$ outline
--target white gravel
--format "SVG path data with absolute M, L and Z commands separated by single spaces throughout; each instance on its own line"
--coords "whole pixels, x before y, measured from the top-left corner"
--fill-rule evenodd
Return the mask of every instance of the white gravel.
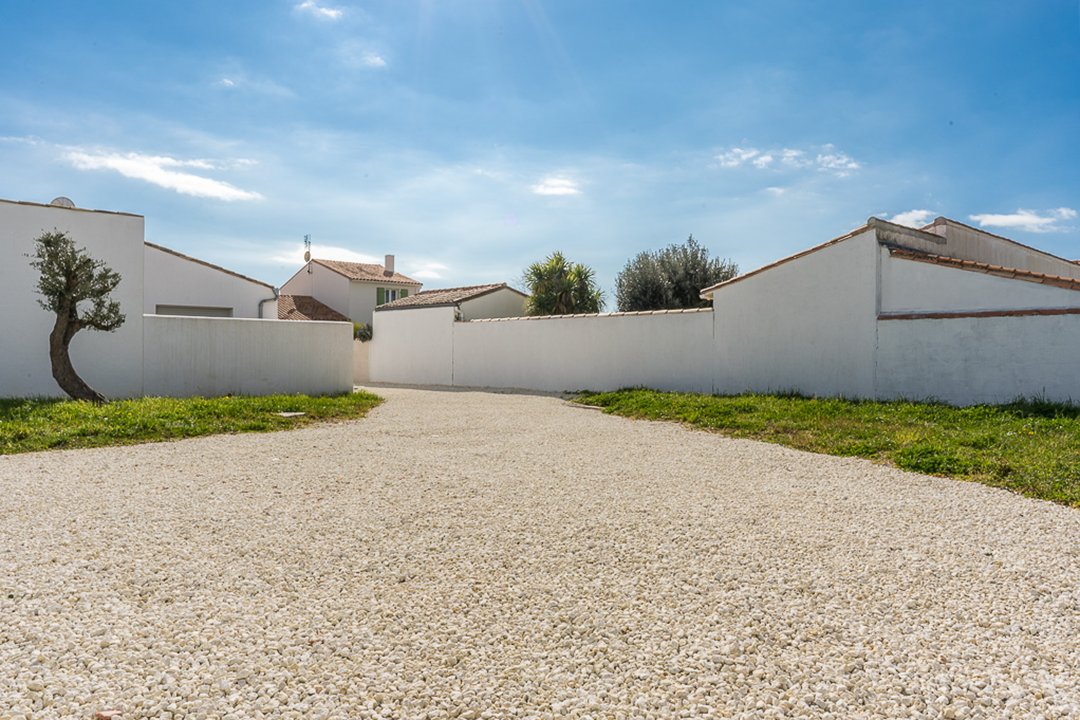
M 1080 715 L 1080 512 L 971 484 L 917 476 L 855 460 L 824 457 L 657 423 L 627 421 L 542 396 L 378 388 L 389 401 L 364 420 L 276 434 L 228 436 L 133 447 L 0 457 L 0 718 L 85 718 L 116 708 L 124 718 L 590 718 L 771 717 L 1062 718 Z

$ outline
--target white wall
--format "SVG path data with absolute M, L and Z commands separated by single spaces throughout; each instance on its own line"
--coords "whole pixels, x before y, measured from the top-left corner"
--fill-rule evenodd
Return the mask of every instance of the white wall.
M 350 392 L 352 388 L 353 341 L 351 324 L 340 322 L 286 322 L 274 320 L 198 318 L 147 315 L 144 320 L 145 336 L 145 394 L 152 396 L 217 396 L 225 394 L 258 395 L 285 393 L 325 394 Z
M 350 318 L 350 280 L 344 276 L 317 263 L 309 262 L 282 286 L 279 293 L 289 295 L 302 295 L 311 296 Z
M 876 269 L 878 246 L 873 229 L 854 237 L 717 289 L 714 294 L 715 351 L 718 392 L 727 393 L 785 391 L 795 389 L 807 394 L 869 397 L 874 391 L 874 356 L 877 297 Z
M 370 364 L 371 381 L 382 382 L 532 389 L 551 391 L 589 389 L 602 390 L 642 385 L 663 389 L 711 391 L 713 360 L 711 311 L 620 314 L 454 322 L 454 307 L 376 312 Z
M 143 313 L 154 314 L 158 305 L 188 306 L 232 309 L 232 317 L 259 318 L 260 301 L 275 297 L 272 288 L 205 265 L 147 244 L 144 255 L 144 270 L 145 286 Z M 263 304 L 263 317 L 273 319 L 277 317 L 276 300 Z
M 370 353 L 370 377 L 373 382 L 453 385 L 454 321 L 456 307 L 437 307 L 378 312 L 374 314 L 373 331 Z
M 1059 402 L 1080 401 L 1080 374 L 1077 370 L 1080 353 L 1080 315 L 1033 316 L 903 320 L 884 320 L 878 323 L 878 396 L 883 398 L 934 399 L 961 405 L 1008 402 L 1020 397 L 1040 397 Z
M 354 339 L 353 350 L 353 380 L 354 384 L 361 384 L 369 382 L 370 378 L 370 350 L 372 343 L 371 341 L 363 342 Z
M 361 282 L 352 282 L 349 291 L 349 310 L 346 314 L 355 322 L 372 325 L 374 311 L 377 301 L 377 289 L 378 285 Z M 413 294 L 414 290 L 410 288 L 410 294 Z
M 1033 282 L 1009 279 L 973 271 L 931 264 L 889 255 L 888 249 L 881 247 L 881 309 L 883 313 L 898 312 L 946 312 L 1044 308 L 1080 307 L 1080 292 Z
M 503 288 L 473 299 L 463 301 L 459 306 L 461 310 L 463 320 L 495 318 L 522 317 L 525 313 L 525 305 L 526 297 L 515 291 L 508 288 Z
M 83 329 L 74 338 L 70 347 L 73 366 L 91 386 L 110 397 L 138 396 L 142 387 L 143 217 L 135 215 L 0 201 L 0 297 L 4 310 L 0 315 L 0 397 L 55 396 L 63 394 L 52 378 L 48 353 L 48 338 L 55 320 L 55 315 L 40 308 L 35 288 L 39 276 L 25 255 L 33 251 L 35 239 L 43 233 L 55 230 L 69 233 L 78 248 L 86 248 L 91 256 L 104 262 L 121 276 L 121 282 L 112 295 L 126 315 L 126 322 L 112 334 Z

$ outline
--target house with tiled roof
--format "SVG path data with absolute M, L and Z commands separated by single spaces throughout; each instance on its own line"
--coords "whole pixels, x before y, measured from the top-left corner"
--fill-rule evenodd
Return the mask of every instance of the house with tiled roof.
M 376 307 L 420 292 L 423 283 L 395 271 L 393 255 L 386 255 L 384 265 L 312 258 L 281 287 L 281 295 L 290 297 L 289 301 L 279 302 L 278 319 L 304 320 L 309 319 L 327 319 L 330 315 L 327 310 L 358 323 L 370 324 Z M 313 317 L 307 317 L 309 310 Z
M 524 316 L 524 304 L 529 296 L 505 283 L 497 283 L 450 288 L 426 290 L 376 307 L 376 312 L 423 308 L 446 307 L 455 307 L 457 311 L 457 319 L 466 321 L 474 319 L 516 317 Z

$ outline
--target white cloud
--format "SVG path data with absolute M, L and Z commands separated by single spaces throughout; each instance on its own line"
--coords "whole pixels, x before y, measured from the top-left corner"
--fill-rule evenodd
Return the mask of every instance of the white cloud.
M 1071 208 L 1061 207 L 1041 213 L 1026 209 L 1018 209 L 1015 213 L 1003 214 L 977 214 L 968 216 L 971 220 L 976 222 L 982 227 L 1013 229 L 1029 232 L 1040 233 L 1061 231 L 1066 229 L 1059 222 L 1077 218 L 1077 211 Z
M 428 262 L 409 266 L 414 269 L 409 270 L 406 275 L 415 279 L 424 280 L 432 280 L 441 279 L 449 268 L 444 264 L 436 262 Z
M 936 215 L 933 211 L 922 209 L 913 209 L 908 211 L 899 213 L 887 219 L 891 222 L 897 224 L 915 228 L 921 228 L 929 224 Z
M 360 61 L 363 66 L 374 68 L 381 68 L 386 67 L 387 63 L 385 59 L 380 55 L 370 52 L 364 54 Z
M 734 147 L 723 153 L 719 154 L 716 158 L 720 165 L 725 168 L 735 168 L 740 166 L 749 160 L 759 155 L 759 150 L 738 147 Z
M 325 245 L 315 242 L 312 246 L 312 258 L 372 264 L 383 264 L 384 258 L 356 252 L 347 248 L 337 246 Z M 267 259 L 273 262 L 299 266 L 304 264 L 305 245 L 300 242 L 295 244 L 279 247 L 277 251 Z
M 786 188 L 777 186 L 772 186 L 765 188 L 766 192 L 774 196 L 778 197 L 786 193 Z
M 223 87 L 231 88 L 236 86 L 236 82 L 228 77 L 224 77 L 219 80 L 217 84 Z
M 717 155 L 716 159 L 721 167 L 731 169 L 749 165 L 759 170 L 802 169 L 813 167 L 839 177 L 844 177 L 861 168 L 861 164 L 849 155 L 838 150 L 831 143 L 817 148 L 810 153 L 806 150 L 792 148 L 770 149 L 763 150 L 751 147 L 733 147 Z
M 825 171 L 831 171 L 842 177 L 848 175 L 852 171 L 857 170 L 862 166 L 848 155 L 835 149 L 834 145 L 828 144 L 823 147 L 822 152 L 817 155 L 816 159 L 816 163 L 819 169 Z
M 330 20 L 337 20 L 341 18 L 343 14 L 342 9 L 321 6 L 314 0 L 305 0 L 294 7 L 299 11 L 304 12 L 308 12 L 317 17 Z
M 71 150 L 64 156 L 75 168 L 83 170 L 112 170 L 126 177 L 140 180 L 187 195 L 229 201 L 262 199 L 259 193 L 238 188 L 226 182 L 182 171 L 177 168 L 191 168 L 203 170 L 217 169 L 213 162 L 201 159 L 181 160 L 166 156 L 152 156 L 135 153 L 91 152 L 80 150 Z
M 767 167 L 772 163 L 774 158 L 771 154 L 763 154 L 756 157 L 752 160 L 752 163 L 756 168 L 763 169 Z
M 572 179 L 560 176 L 547 176 L 541 180 L 538 184 L 532 186 L 531 190 L 535 194 L 549 196 L 565 196 L 582 194 L 577 182 Z

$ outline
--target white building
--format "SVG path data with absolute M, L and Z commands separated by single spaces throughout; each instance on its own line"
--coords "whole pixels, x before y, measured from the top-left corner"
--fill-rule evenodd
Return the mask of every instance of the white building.
M 144 312 L 150 314 L 213 317 L 262 318 L 277 319 L 277 292 L 272 285 L 147 241 L 144 253 Z
M 421 283 L 395 271 L 393 255 L 386 255 L 384 265 L 317 259 L 311 259 L 282 286 L 280 293 L 297 299 L 292 301 L 294 306 L 313 306 L 304 298 L 311 298 L 358 323 L 371 324 L 373 311 L 378 306 L 416 293 L 423 287 Z M 279 313 L 280 319 L 306 319 L 295 315 L 291 317 Z
M 415 307 L 399 312 L 376 312 L 369 371 L 372 381 L 564 391 L 581 389 L 606 390 L 632 386 L 725 393 L 795 391 L 809 395 L 879 398 L 938 399 L 956 404 L 1001 403 L 1025 396 L 1080 403 L 1080 264 L 942 217 L 922 229 L 913 229 L 872 218 L 861 228 L 703 291 L 712 309 L 567 316 L 462 320 L 450 307 Z
M 525 314 L 525 302 L 529 296 L 504 283 L 427 290 L 375 307 L 376 312 L 380 312 L 416 308 L 451 307 L 456 308 L 458 320 L 468 320 L 491 318 L 520 317 Z
M 118 273 L 122 279 L 112 294 L 127 319 L 114 333 L 85 330 L 77 334 L 69 347 L 74 367 L 89 384 L 107 396 L 258 394 L 282 392 L 326 393 L 351 391 L 351 327 L 344 323 L 278 323 L 274 287 L 144 241 L 144 218 L 134 214 L 81 209 L 59 199 L 50 205 L 0 200 L 0 294 L 5 310 L 0 319 L 0 397 L 55 396 L 62 394 L 52 377 L 48 353 L 48 339 L 55 317 L 38 305 L 37 271 L 28 264 L 37 236 L 54 230 L 67 233 L 77 245 Z

